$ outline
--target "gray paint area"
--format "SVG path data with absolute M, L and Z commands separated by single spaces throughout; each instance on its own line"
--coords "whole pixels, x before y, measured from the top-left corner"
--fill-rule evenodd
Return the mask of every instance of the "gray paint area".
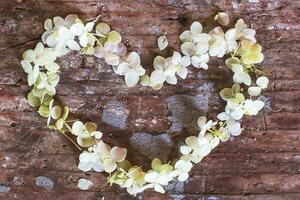
M 207 83 L 197 88 L 198 93 L 194 96 L 190 95 L 176 95 L 168 97 L 166 101 L 167 101 L 168 110 L 172 113 L 168 118 L 172 123 L 172 125 L 168 131 L 168 133 L 175 132 L 181 132 L 184 128 L 190 131 L 198 130 L 197 119 L 202 115 L 206 115 L 208 108 L 208 104 L 210 96 L 214 89 L 212 84 Z
M 7 186 L 0 185 L 0 193 L 9 193 L 10 192 L 11 188 Z
M 132 137 L 130 139 L 130 148 L 141 153 L 142 155 L 146 156 L 150 159 L 158 158 L 162 160 L 163 162 L 167 162 L 168 160 L 168 155 L 170 154 L 173 143 L 169 135 L 167 134 L 163 134 L 155 136 L 148 133 L 134 133 Z
M 128 116 L 129 111 L 127 110 L 121 102 L 114 100 L 110 101 L 104 106 L 104 107 L 102 115 L 102 121 L 113 126 L 114 127 L 123 129 L 127 127 L 126 121 Z
M 42 188 L 46 190 L 52 190 L 54 189 L 54 185 L 55 185 L 53 181 L 49 178 L 43 176 L 39 176 L 35 178 L 35 183 L 37 186 Z

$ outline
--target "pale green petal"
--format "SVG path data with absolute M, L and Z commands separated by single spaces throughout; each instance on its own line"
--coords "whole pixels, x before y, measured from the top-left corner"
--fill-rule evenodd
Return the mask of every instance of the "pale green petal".
M 248 94 L 251 96 L 256 96 L 260 95 L 261 91 L 261 88 L 259 87 L 249 87 L 248 90 Z
M 269 83 L 269 79 L 267 77 L 263 76 L 259 77 L 256 81 L 256 84 L 263 89 L 267 88 Z
M 109 33 L 107 37 L 107 42 L 112 43 L 120 43 L 122 39 L 120 34 L 118 34 L 120 33 L 116 31 L 113 31 L 109 32 Z
M 59 106 L 55 106 L 51 109 L 50 114 L 53 119 L 59 119 L 61 117 L 62 113 L 62 108 Z
M 39 98 L 34 96 L 32 92 L 30 92 L 27 97 L 28 102 L 30 105 L 30 106 L 34 107 L 38 107 L 40 104 L 40 99 Z
M 126 73 L 125 77 L 125 81 L 128 87 L 132 87 L 136 85 L 137 84 L 139 80 L 139 75 L 134 71 L 133 70 L 129 71 L 128 73 Z
M 81 35 L 84 31 L 84 25 L 81 23 L 77 23 L 73 24 L 70 28 L 71 33 L 76 36 L 77 36 Z
M 159 84 L 163 83 L 166 79 L 166 77 L 163 71 L 164 70 L 155 70 L 151 73 L 150 80 L 151 82 L 155 84 Z
M 110 26 L 108 24 L 104 23 L 98 23 L 96 27 L 96 34 L 102 37 L 106 37 L 110 31 Z

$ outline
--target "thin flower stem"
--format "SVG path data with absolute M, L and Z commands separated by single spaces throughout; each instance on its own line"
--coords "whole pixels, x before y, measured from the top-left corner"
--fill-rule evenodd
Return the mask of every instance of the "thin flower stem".
M 75 142 L 65 133 L 61 131 L 58 131 L 63 135 L 71 142 L 81 151 L 82 151 L 81 147 Z

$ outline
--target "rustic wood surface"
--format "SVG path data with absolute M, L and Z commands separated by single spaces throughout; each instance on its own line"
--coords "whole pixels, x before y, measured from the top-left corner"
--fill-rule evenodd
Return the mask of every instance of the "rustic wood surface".
M 257 30 L 257 39 L 262 44 L 265 57 L 262 67 L 271 79 L 270 86 L 264 94 L 267 106 L 259 116 L 244 120 L 245 130 L 242 135 L 223 144 L 194 168 L 190 179 L 184 183 L 174 182 L 167 188 L 168 192 L 164 195 L 149 191 L 135 197 L 140 200 L 175 199 L 205 199 L 210 200 L 227 199 L 296 200 L 300 199 L 300 58 L 299 54 L 300 28 L 300 0 L 244 0 L 240 1 L 204 0 L 104 0 L 0 0 L 0 174 L 0 199 L 38 200 L 42 199 L 65 200 L 106 199 L 110 200 L 127 199 L 135 199 L 117 187 L 108 187 L 104 174 L 91 172 L 84 174 L 76 168 L 79 152 L 62 136 L 45 128 L 45 121 L 26 103 L 26 95 L 30 89 L 26 83 L 26 77 L 19 63 L 21 53 L 36 44 L 43 31 L 43 22 L 46 18 L 58 15 L 64 16 L 71 13 L 76 13 L 86 20 L 101 14 L 101 19 L 120 31 L 131 49 L 141 54 L 143 66 L 150 72 L 152 59 L 160 53 L 156 45 L 157 36 L 166 33 L 171 45 L 162 55 L 168 55 L 179 46 L 178 35 L 190 25 L 193 20 L 199 19 L 208 29 L 215 25 L 212 19 L 217 12 L 223 10 L 229 13 L 234 21 L 240 17 Z M 147 168 L 151 158 L 158 156 L 165 160 L 173 158 L 177 142 L 186 136 L 197 132 L 193 119 L 206 112 L 211 118 L 223 108 L 218 93 L 220 88 L 231 84 L 229 72 L 224 69 L 223 59 L 211 59 L 209 71 L 198 70 L 190 68 L 188 78 L 175 86 L 166 85 L 161 91 L 155 91 L 141 87 L 127 88 L 122 77 L 115 75 L 112 71 L 102 60 L 76 53 L 71 53 L 59 60 L 61 67 L 61 83 L 58 88 L 57 99 L 70 106 L 73 113 L 82 119 L 95 121 L 105 134 L 105 139 L 112 144 L 129 147 L 129 160 Z M 93 180 L 95 186 L 89 191 L 80 191 L 77 187 L 77 181 L 81 176 Z

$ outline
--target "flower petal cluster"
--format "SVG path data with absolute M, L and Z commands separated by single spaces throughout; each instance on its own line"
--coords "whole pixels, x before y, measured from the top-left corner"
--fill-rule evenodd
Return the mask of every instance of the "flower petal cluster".
M 84 125 L 81 121 L 77 121 L 73 123 L 72 128 L 72 133 L 77 136 L 77 142 L 80 146 L 85 147 L 89 147 L 94 145 L 95 143 L 95 138 L 99 140 L 102 136 L 102 132 L 98 131 L 97 130 L 97 126 L 95 123 L 91 122 L 86 122 Z
M 162 164 L 161 160 L 158 159 L 158 158 L 154 158 L 151 164 L 152 170 L 149 170 L 146 174 L 144 178 L 147 183 L 149 183 L 148 186 L 149 187 L 153 187 L 155 191 L 162 193 L 165 193 L 163 186 L 167 185 L 173 178 L 173 172 L 172 174 L 173 168 L 173 166 L 169 164 Z
M 112 148 L 101 140 L 96 144 L 94 145 L 91 151 L 92 152 L 84 152 L 80 155 L 78 168 L 83 171 L 88 171 L 92 169 L 98 172 L 100 172 L 104 171 L 108 173 L 110 173 L 114 171 L 117 167 L 117 163 L 124 161 L 125 158 L 127 154 L 127 150 L 124 148 L 118 147 L 114 147 Z
M 181 39 L 183 43 L 181 46 L 181 50 L 184 55 L 191 57 L 191 62 L 194 67 L 199 68 L 207 69 L 208 67 L 207 62 L 208 64 L 209 58 L 208 52 L 209 46 L 209 41 L 211 38 L 208 34 L 204 33 L 202 33 L 202 27 L 201 23 L 197 22 L 194 22 L 188 31 L 184 31 L 180 36 L 180 40 Z
M 209 52 L 210 56 L 222 57 L 226 54 L 233 51 L 237 48 L 236 34 L 236 30 L 234 29 L 229 29 L 225 34 L 223 30 L 221 27 L 217 27 L 210 31 L 209 34 L 211 37 L 209 49 Z
M 153 65 L 155 70 L 151 73 L 150 77 L 147 76 L 142 78 L 142 84 L 145 86 L 150 86 L 155 89 L 160 89 L 165 81 L 170 84 L 175 84 L 177 83 L 177 79 L 176 75 L 183 79 L 187 78 L 188 71 L 187 67 L 191 64 L 189 56 L 182 56 L 179 52 L 175 51 L 174 52 L 172 57 L 165 58 L 161 56 L 157 56 L 154 58 Z

